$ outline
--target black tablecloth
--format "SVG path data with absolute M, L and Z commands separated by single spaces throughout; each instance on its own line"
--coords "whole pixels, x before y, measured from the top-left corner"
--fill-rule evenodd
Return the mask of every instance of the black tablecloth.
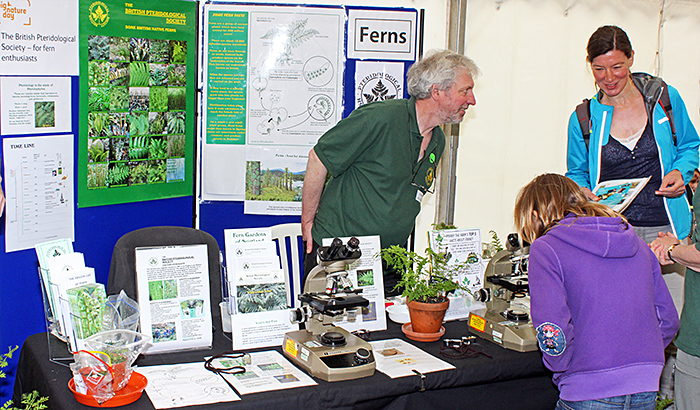
M 441 340 L 429 343 L 413 342 L 405 337 L 396 323 L 389 322 L 387 331 L 372 332 L 371 340 L 398 338 L 406 340 L 435 356 L 455 365 L 456 369 L 426 374 L 424 382 L 425 391 L 421 391 L 421 381 L 418 376 L 393 379 L 379 372 L 367 378 L 331 383 L 316 379 L 318 386 L 244 395 L 241 401 L 215 404 L 195 407 L 208 410 L 233 409 L 298 409 L 302 410 L 321 409 L 474 409 L 553 409 L 559 393 L 551 381 L 551 375 L 542 365 L 540 352 L 522 353 L 508 350 L 487 341 L 478 338 L 473 346 L 491 356 L 480 355 L 464 359 L 451 359 L 440 355 Z M 49 360 L 49 348 L 46 333 L 41 333 L 28 337 L 21 350 L 14 389 L 14 401 L 18 404 L 21 394 L 36 390 L 43 396 L 49 396 L 49 409 L 91 409 L 76 402 L 67 385 L 72 376 L 69 368 Z M 213 349 L 141 356 L 136 365 L 143 366 L 203 361 L 204 357 L 231 349 L 231 343 L 223 333 L 216 331 Z M 446 333 L 444 337 L 456 338 L 469 334 L 466 322 L 445 323 Z M 145 393 L 138 401 L 125 407 L 131 410 L 155 409 Z M 62 356 L 69 356 L 65 344 L 51 335 L 51 352 L 55 358 L 59 351 Z

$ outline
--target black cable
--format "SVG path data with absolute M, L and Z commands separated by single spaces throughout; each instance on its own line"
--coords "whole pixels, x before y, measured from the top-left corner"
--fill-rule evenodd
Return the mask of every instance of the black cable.
M 222 353 L 215 355 L 204 361 L 204 365 L 205 369 L 217 374 L 241 374 L 246 372 L 246 367 L 239 365 L 227 367 L 218 367 L 214 364 L 214 360 L 219 359 L 239 359 L 244 358 L 244 362 L 246 362 L 245 358 L 250 356 L 245 353 L 241 352 L 227 351 Z
M 448 358 L 455 359 L 470 358 L 475 357 L 479 355 L 483 355 L 489 358 L 492 358 L 492 356 L 482 351 L 474 349 L 469 345 L 465 344 L 457 347 L 455 346 L 441 346 L 440 354 Z

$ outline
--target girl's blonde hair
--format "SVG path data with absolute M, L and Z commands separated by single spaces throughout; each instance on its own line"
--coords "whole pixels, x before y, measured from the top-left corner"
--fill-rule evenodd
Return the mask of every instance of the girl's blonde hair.
M 604 205 L 589 200 L 574 181 L 562 175 L 556 174 L 544 174 L 538 176 L 521 189 L 516 200 L 514 215 L 515 226 L 521 238 L 530 243 L 545 233 L 568 215 L 573 214 L 578 217 L 595 216 L 622 217 L 621 215 Z

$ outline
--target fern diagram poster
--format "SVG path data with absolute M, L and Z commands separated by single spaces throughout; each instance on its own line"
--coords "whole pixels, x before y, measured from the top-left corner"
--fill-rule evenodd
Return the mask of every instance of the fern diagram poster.
M 320 136 L 340 119 L 342 92 L 344 9 L 333 8 L 214 5 L 208 11 L 207 37 L 208 53 L 206 72 L 207 90 L 206 115 L 207 143 L 269 145 L 313 145 Z M 219 132 L 221 127 L 234 132 Z
M 176 0 L 154 2 L 145 0 L 132 2 L 81 0 L 79 17 L 80 31 L 80 128 L 78 168 L 78 206 L 85 207 L 193 195 L 193 166 L 196 58 L 196 2 Z
M 344 48 L 345 10 L 341 7 L 326 7 L 275 5 L 205 4 L 203 18 L 205 27 L 203 77 L 205 85 L 205 96 L 203 104 L 202 166 L 202 200 L 247 200 L 245 181 L 247 149 L 263 146 L 289 152 L 302 148 L 307 153 L 321 135 L 340 120 L 342 113 L 342 84 L 344 72 Z

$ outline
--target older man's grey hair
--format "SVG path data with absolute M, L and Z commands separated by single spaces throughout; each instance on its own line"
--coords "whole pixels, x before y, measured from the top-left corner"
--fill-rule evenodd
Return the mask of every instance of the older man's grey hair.
M 448 50 L 431 50 L 421 59 L 410 67 L 407 73 L 407 87 L 408 93 L 419 100 L 428 98 L 431 93 L 431 88 L 434 84 L 438 90 L 445 90 L 450 88 L 455 82 L 460 70 L 467 70 L 474 79 L 480 74 L 479 70 L 475 63 L 469 58 L 458 53 Z

